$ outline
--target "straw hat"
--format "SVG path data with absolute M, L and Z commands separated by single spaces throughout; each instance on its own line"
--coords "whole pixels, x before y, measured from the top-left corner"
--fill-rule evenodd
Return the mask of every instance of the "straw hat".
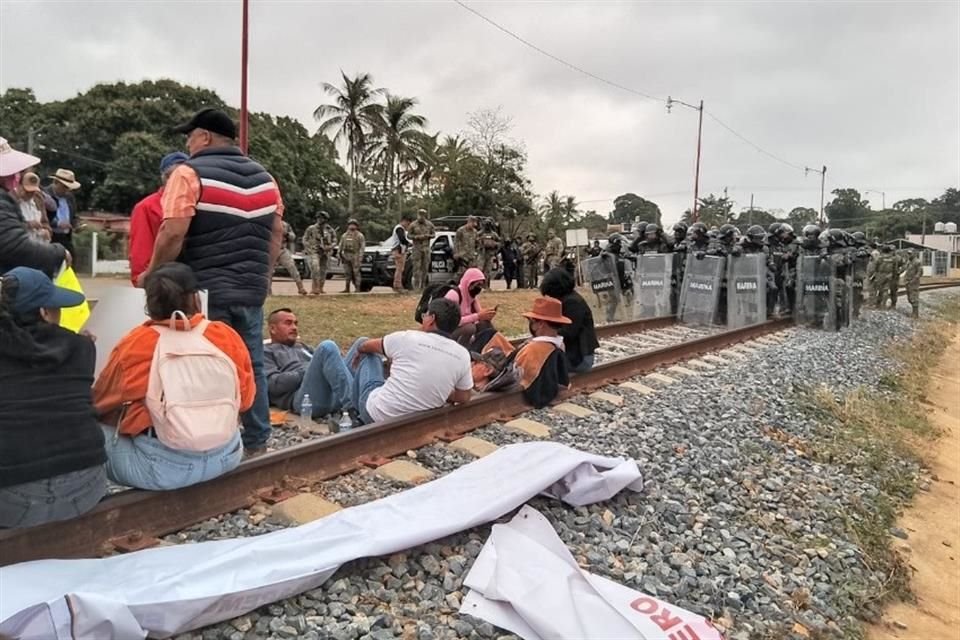
M 525 318 L 544 321 L 556 324 L 571 324 L 571 320 L 562 315 L 562 305 L 561 301 L 555 298 L 546 296 L 535 298 L 532 311 L 522 314 Z
M 11 176 L 40 163 L 40 158 L 13 149 L 5 138 L 0 137 L 0 176 L 4 177 Z
M 60 168 L 50 177 L 54 180 L 60 183 L 71 191 L 79 189 L 81 185 L 75 178 L 74 172 L 66 169 Z
M 21 186 L 24 191 L 28 193 L 37 193 L 40 189 L 40 177 L 35 173 L 29 172 L 24 174 L 21 179 Z

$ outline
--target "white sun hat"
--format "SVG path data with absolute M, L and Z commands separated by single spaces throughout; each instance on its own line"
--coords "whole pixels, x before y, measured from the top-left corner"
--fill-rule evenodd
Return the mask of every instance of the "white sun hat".
M 0 177 L 4 177 L 13 175 L 33 166 L 37 165 L 41 162 L 40 158 L 13 149 L 5 138 L 0 137 Z

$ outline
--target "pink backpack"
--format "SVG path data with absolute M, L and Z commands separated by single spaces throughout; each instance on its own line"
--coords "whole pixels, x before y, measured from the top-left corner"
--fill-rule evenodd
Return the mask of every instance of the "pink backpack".
M 169 326 L 153 325 L 159 336 L 151 364 L 145 403 L 158 439 L 165 445 L 174 449 L 192 451 L 205 451 L 225 445 L 234 435 L 239 427 L 240 395 L 239 378 L 235 364 L 226 354 L 202 335 L 210 322 L 205 319 L 190 330 L 189 320 L 181 311 L 175 311 L 171 318 Z M 186 330 L 175 329 L 178 320 L 182 320 Z

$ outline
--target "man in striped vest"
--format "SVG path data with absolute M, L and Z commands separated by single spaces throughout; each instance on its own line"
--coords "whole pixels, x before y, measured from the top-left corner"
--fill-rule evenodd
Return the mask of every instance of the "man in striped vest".
M 269 408 L 263 364 L 263 306 L 283 238 L 283 203 L 277 183 L 261 165 L 247 157 L 235 144 L 236 126 L 227 114 L 220 110 L 209 108 L 200 111 L 188 122 L 175 128 L 174 132 L 187 134 L 186 146 L 191 158 L 175 169 L 168 179 L 162 199 L 163 216 L 150 265 L 145 274 L 166 262 L 181 261 L 194 270 L 201 288 L 209 292 L 209 319 L 226 322 L 242 337 L 250 353 L 256 384 L 256 399 L 251 409 L 243 415 L 243 443 L 249 455 L 265 451 L 270 432 Z

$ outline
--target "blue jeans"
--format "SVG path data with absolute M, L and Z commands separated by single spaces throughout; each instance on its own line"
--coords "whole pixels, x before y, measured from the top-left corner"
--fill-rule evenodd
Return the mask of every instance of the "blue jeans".
M 309 394 L 311 401 L 313 418 L 353 408 L 353 377 L 348 360 L 341 356 L 338 346 L 332 340 L 325 340 L 318 345 L 306 370 L 299 388 L 294 395 L 291 408 L 294 413 L 300 414 L 303 395 Z
M 103 465 L 88 468 L 0 489 L 0 528 L 13 527 L 26 527 L 73 518 L 91 510 L 107 492 L 106 475 Z
M 242 459 L 243 452 L 239 429 L 227 444 L 215 449 L 200 452 L 171 449 L 154 437 L 144 434 L 132 437 L 118 434 L 116 428 L 101 425 L 105 439 L 105 447 L 108 458 L 106 468 L 109 479 L 118 484 L 148 490 L 173 490 L 213 479 L 237 467 Z
M 374 422 L 366 408 L 367 399 L 372 391 L 384 385 L 385 381 L 383 358 L 377 354 L 363 354 L 357 366 L 352 366 L 359 347 L 368 338 L 362 337 L 356 340 L 345 357 L 345 362 L 353 373 L 353 383 L 351 391 L 353 406 L 357 408 L 360 419 L 365 425 Z
M 584 373 L 588 372 L 593 368 L 595 359 L 594 353 L 586 356 L 584 356 L 580 364 L 568 367 L 571 373 Z
M 265 446 L 271 434 L 267 381 L 264 373 L 263 324 L 263 308 L 259 307 L 237 305 L 219 306 L 215 304 L 214 295 L 211 294 L 208 306 L 210 320 L 221 321 L 232 327 L 240 336 L 247 347 L 251 360 L 256 388 L 256 395 L 252 407 L 241 416 L 243 427 L 242 441 L 246 448 L 256 448 Z

